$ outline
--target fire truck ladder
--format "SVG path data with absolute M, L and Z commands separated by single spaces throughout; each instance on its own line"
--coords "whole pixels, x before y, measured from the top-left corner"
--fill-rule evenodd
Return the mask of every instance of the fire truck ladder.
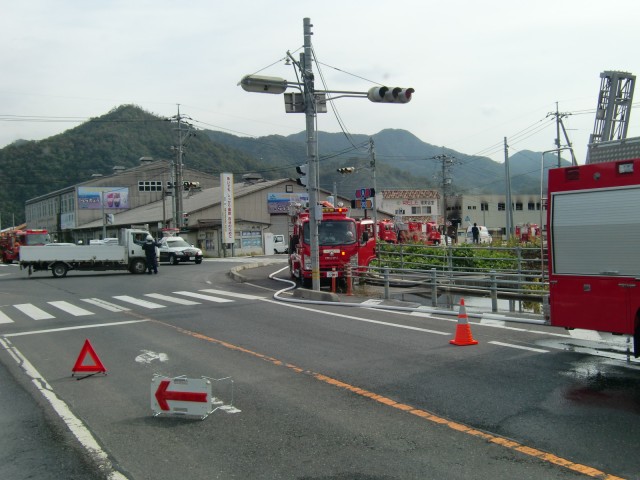
M 593 144 L 617 139 L 618 140 L 626 138 L 636 76 L 629 73 L 616 71 L 605 71 L 600 74 L 601 82 L 596 113 L 596 118 L 593 132 L 590 136 L 589 144 Z

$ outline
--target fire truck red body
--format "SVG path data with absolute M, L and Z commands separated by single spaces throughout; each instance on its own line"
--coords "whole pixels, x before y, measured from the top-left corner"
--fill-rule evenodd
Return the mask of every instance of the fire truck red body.
M 536 238 L 540 237 L 540 227 L 536 224 L 526 223 L 528 224 L 516 225 L 515 228 L 515 237 L 521 242 L 528 242 L 532 241 Z
M 10 264 L 14 261 L 19 261 L 19 255 L 20 247 L 24 245 L 31 246 L 43 245 L 51 241 L 47 230 L 43 229 L 28 229 L 26 230 L 12 230 L 5 232 L 0 235 L 0 250 L 2 257 L 2 262 L 6 264 Z
M 591 164 L 553 169 L 549 173 L 549 191 L 547 212 L 549 269 L 549 319 L 551 324 L 557 326 L 633 335 L 635 356 L 640 353 L 640 255 L 638 246 L 640 233 L 640 159 Z
M 442 237 L 435 222 L 395 222 L 391 220 L 382 220 L 378 222 L 378 240 L 384 242 L 398 244 L 396 243 L 413 244 L 440 245 Z
M 406 243 L 432 245 L 438 245 L 442 242 L 442 237 L 435 222 L 423 222 L 412 221 L 404 223 L 398 223 L 396 227 L 398 234 L 398 243 Z
M 344 279 L 349 264 L 354 274 L 367 267 L 375 257 L 376 240 L 374 235 L 372 219 L 357 220 L 349 217 L 347 208 L 337 208 L 324 206 L 322 216 L 322 221 L 318 224 L 320 281 L 325 283 L 333 278 Z M 291 277 L 307 288 L 312 285 L 311 241 L 309 217 L 308 209 L 292 213 L 291 217 L 293 230 L 290 240 L 289 254 L 289 264 Z
M 391 220 L 386 219 L 378 221 L 378 240 L 382 242 L 391 243 L 395 244 L 398 243 L 398 237 L 396 229 L 396 224 Z

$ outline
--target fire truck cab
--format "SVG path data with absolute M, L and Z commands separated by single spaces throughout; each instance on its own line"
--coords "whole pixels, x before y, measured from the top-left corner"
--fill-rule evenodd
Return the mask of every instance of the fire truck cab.
M 640 352 L 640 256 L 637 251 L 640 230 L 640 159 L 588 164 L 549 170 L 549 188 L 547 213 L 549 270 L 549 320 L 551 325 L 572 329 L 577 328 L 634 336 L 634 351 L 636 358 Z
M 369 219 L 356 220 L 348 216 L 348 209 L 343 207 L 338 208 L 326 206 L 322 207 L 322 220 L 318 223 L 319 257 L 319 274 L 321 283 L 325 283 L 334 278 L 344 281 L 349 266 L 353 274 L 369 266 L 375 256 L 376 241 L 373 220 Z M 308 209 L 299 209 L 291 213 L 292 229 L 289 250 L 289 263 L 291 278 L 301 285 L 308 288 L 312 283 L 311 244 L 311 232 Z
M 378 221 L 378 240 L 382 242 L 392 243 L 394 244 L 398 243 L 398 238 L 395 223 L 391 220 L 386 219 Z
M 2 262 L 6 264 L 10 264 L 14 261 L 19 261 L 20 246 L 33 246 L 44 245 L 51 242 L 50 235 L 46 229 L 28 229 L 26 230 L 12 230 L 4 232 L 0 235 L 0 251 L 2 258 Z

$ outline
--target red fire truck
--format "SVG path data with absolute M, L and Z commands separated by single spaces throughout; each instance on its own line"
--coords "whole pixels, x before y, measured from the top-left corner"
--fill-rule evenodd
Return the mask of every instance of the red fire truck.
M 396 244 L 398 242 L 398 238 L 396 230 L 396 225 L 393 221 L 388 219 L 378 221 L 378 241 Z
M 435 222 L 421 222 L 411 221 L 404 223 L 398 223 L 397 227 L 398 233 L 398 239 L 399 243 L 420 243 L 428 245 L 439 245 L 441 242 L 441 235 Z
M 435 222 L 422 222 L 414 221 L 406 222 L 387 220 L 378 221 L 378 240 L 389 243 L 440 245 L 442 237 Z
M 549 280 L 549 320 L 552 325 L 570 329 L 577 328 L 634 336 L 634 351 L 636 358 L 640 352 L 640 256 L 638 248 L 640 232 L 640 159 L 595 163 L 549 170 L 547 221 L 548 230 Z
M 348 217 L 348 208 L 336 208 L 327 204 L 322 209 L 322 219 L 318 224 L 320 281 L 326 283 L 334 274 L 337 279 L 344 280 L 348 264 L 354 275 L 361 269 L 367 268 L 375 257 L 376 240 L 374 234 L 372 219 L 364 219 L 358 220 Z M 291 218 L 293 230 L 290 240 L 289 253 L 290 276 L 305 287 L 310 287 L 312 283 L 311 244 L 309 217 L 309 209 L 295 209 L 291 214 Z
M 43 229 L 29 229 L 25 230 L 11 230 L 0 234 L 0 251 L 2 258 L 2 262 L 6 264 L 10 264 L 15 261 L 19 260 L 19 254 L 20 246 L 25 245 L 30 246 L 43 245 L 51 241 L 47 230 Z
M 520 224 L 515 226 L 515 236 L 519 241 L 524 243 L 532 241 L 536 238 L 540 238 L 540 227 L 536 224 L 528 223 L 526 224 Z

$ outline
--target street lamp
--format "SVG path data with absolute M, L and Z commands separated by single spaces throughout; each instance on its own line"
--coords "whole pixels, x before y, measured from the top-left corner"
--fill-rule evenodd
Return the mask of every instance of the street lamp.
M 368 98 L 371 102 L 394 103 L 399 103 L 403 104 L 409 102 L 414 92 L 414 88 L 386 87 L 375 87 L 366 92 L 356 92 L 321 90 L 315 90 L 312 63 L 311 29 L 312 25 L 309 18 L 303 18 L 304 46 L 298 63 L 287 51 L 287 62 L 292 61 L 300 72 L 301 82 L 290 82 L 282 78 L 257 75 L 245 75 L 238 84 L 247 92 L 282 94 L 290 87 L 301 90 L 302 94 L 285 94 L 285 110 L 289 113 L 305 113 L 306 121 L 308 176 L 309 210 L 311 262 L 312 276 L 312 290 L 320 291 L 319 246 L 318 225 L 322 218 L 322 208 L 318 203 L 318 168 L 316 118 L 317 114 L 326 112 L 326 102 L 342 97 L 355 97 Z M 328 99 L 326 94 L 341 94 Z M 302 98 L 302 102 L 297 101 Z
M 562 150 L 572 149 L 572 147 L 567 146 L 545 151 L 542 152 L 541 157 L 540 191 L 540 233 L 541 265 L 541 278 L 543 285 L 545 280 L 544 267 L 544 255 L 543 232 L 544 227 L 543 218 L 543 210 L 544 204 L 543 200 L 544 170 L 544 158 L 545 154 L 554 152 L 558 152 Z M 549 207 L 547 198 L 547 211 Z M 547 235 L 548 233 L 548 227 L 547 229 Z

